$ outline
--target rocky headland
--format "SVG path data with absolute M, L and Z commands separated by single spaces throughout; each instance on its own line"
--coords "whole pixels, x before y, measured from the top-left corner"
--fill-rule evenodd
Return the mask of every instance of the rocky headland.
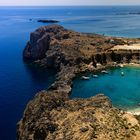
M 35 64 L 45 67 L 57 69 L 58 71 L 55 82 L 45 91 L 41 91 L 37 93 L 33 100 L 29 102 L 25 110 L 22 118 L 18 124 L 17 129 L 17 139 L 20 140 L 77 140 L 90 140 L 94 139 L 101 140 L 139 140 L 140 132 L 139 116 L 133 116 L 133 115 L 113 107 L 109 98 L 100 93 L 97 96 L 86 99 L 69 99 L 69 95 L 71 94 L 73 79 L 77 76 L 87 72 L 95 72 L 99 70 L 104 69 L 107 67 L 117 66 L 121 63 L 139 63 L 140 57 L 140 51 L 138 46 L 140 42 L 140 39 L 117 38 L 104 36 L 95 34 L 84 34 L 65 29 L 61 26 L 57 25 L 51 25 L 49 26 L 41 27 L 35 31 L 30 35 L 30 39 L 25 48 L 23 54 L 24 61 L 30 61 Z M 132 48 L 127 46 L 133 46 Z

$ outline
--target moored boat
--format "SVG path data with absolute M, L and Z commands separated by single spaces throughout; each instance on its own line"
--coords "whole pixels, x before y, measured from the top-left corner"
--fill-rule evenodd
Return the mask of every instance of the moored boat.
M 98 75 L 94 75 L 91 77 L 95 78 L 98 78 Z
M 101 73 L 108 74 L 109 72 L 105 70 L 102 70 Z
M 124 76 L 124 72 L 121 72 L 121 76 Z
M 90 78 L 91 77 L 84 76 L 80 77 L 84 80 L 89 80 Z

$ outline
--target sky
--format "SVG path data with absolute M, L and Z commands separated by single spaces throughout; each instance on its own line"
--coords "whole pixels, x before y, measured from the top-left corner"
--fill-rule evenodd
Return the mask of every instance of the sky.
M 140 5 L 140 0 L 0 0 L 0 6 L 40 6 L 40 5 L 44 6 L 48 6 L 52 5 L 50 6 L 65 5 L 70 5 L 68 6 L 73 5 Z

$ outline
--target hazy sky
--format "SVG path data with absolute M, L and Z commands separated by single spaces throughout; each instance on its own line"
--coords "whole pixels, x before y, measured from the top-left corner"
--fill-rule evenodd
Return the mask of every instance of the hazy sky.
M 0 0 L 0 5 L 45 5 L 43 6 L 52 5 L 140 5 L 140 0 Z

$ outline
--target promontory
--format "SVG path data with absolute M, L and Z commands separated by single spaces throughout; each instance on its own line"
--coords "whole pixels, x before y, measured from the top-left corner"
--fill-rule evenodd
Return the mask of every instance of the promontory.
M 72 90 L 73 81 L 76 76 L 80 76 L 86 72 L 94 72 L 104 70 L 108 67 L 116 67 L 121 64 L 125 63 L 130 64 L 135 63 L 139 64 L 140 56 L 140 39 L 133 39 L 112 37 L 94 34 L 80 33 L 70 30 L 68 30 L 58 25 L 51 25 L 42 27 L 31 33 L 30 38 L 23 52 L 23 57 L 25 61 L 29 61 L 35 65 L 39 65 L 43 67 L 57 69 L 56 79 L 52 85 L 47 90 L 43 90 L 36 94 L 34 98 L 27 105 L 22 118 L 18 123 L 17 128 L 17 139 L 20 140 L 95 140 L 140 140 L 140 120 L 139 116 L 135 116 L 117 108 L 112 105 L 111 100 L 102 93 L 100 93 L 93 97 L 85 99 L 70 99 L 69 96 Z

